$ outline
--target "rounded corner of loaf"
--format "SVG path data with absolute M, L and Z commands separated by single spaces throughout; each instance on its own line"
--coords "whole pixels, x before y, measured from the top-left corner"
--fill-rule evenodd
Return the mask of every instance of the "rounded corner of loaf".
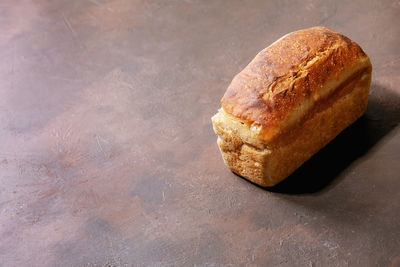
M 371 66 L 369 59 L 359 45 L 337 32 L 324 26 L 314 27 L 290 33 L 260 52 L 240 73 L 235 76 L 221 100 L 221 105 L 227 113 L 249 124 L 257 123 L 263 126 L 266 136 L 270 136 L 277 126 L 281 131 L 297 122 L 301 117 L 305 117 L 315 103 L 333 94 L 339 83 L 344 82 L 355 73 Z

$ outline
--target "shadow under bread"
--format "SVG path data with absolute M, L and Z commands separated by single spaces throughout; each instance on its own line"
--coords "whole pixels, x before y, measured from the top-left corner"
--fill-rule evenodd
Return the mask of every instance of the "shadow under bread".
M 340 182 L 340 179 L 334 179 L 343 171 L 358 158 L 368 153 L 371 148 L 400 123 L 400 96 L 378 84 L 374 83 L 371 86 L 367 110 L 363 116 L 337 136 L 336 138 L 314 155 L 293 173 L 287 178 L 280 183 L 272 187 L 263 188 L 269 191 L 290 194 L 300 194 L 315 193 L 334 185 L 336 183 Z

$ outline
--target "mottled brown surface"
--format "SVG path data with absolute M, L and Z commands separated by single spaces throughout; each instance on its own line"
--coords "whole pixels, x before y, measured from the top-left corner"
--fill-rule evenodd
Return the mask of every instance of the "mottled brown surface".
M 328 97 L 320 91 L 325 90 L 325 84 L 341 78 L 344 72 L 356 72 L 360 67 L 355 67 L 358 62 L 366 62 L 366 55 L 358 45 L 346 37 L 326 27 L 313 27 L 289 33 L 258 53 L 254 59 L 239 73 L 235 76 L 221 100 L 221 104 L 225 111 L 249 124 L 255 123 L 263 126 L 261 136 L 268 136 L 268 142 L 274 136 L 279 135 L 288 128 L 298 124 L 309 113 L 314 102 L 324 102 Z M 340 87 L 338 83 L 338 88 L 328 91 L 329 97 Z M 360 66 L 366 68 L 370 66 L 369 62 Z
M 400 3 L 395 1 L 304 1 L 293 3 L 282 1 L 152 1 L 148 0 L 26 1 L 2 0 L 0 4 L 0 199 L 0 266 L 101 266 L 105 265 L 172 266 L 237 266 L 400 266 L 400 131 L 398 126 L 400 119 Z M 350 37 L 362 46 L 371 59 L 374 71 L 367 114 L 275 189 L 266 191 L 232 174 L 224 165 L 217 147 L 210 119 L 220 105 L 219 101 L 234 75 L 244 68 L 257 52 L 287 32 L 315 25 L 326 25 Z

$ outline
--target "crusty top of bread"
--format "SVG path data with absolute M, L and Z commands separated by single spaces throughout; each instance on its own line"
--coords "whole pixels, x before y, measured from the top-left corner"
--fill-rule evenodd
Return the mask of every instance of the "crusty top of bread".
M 307 115 L 317 101 L 322 101 L 332 93 L 344 82 L 357 72 L 366 68 L 371 68 L 369 58 L 357 44 L 346 37 L 326 27 L 314 27 L 287 34 L 260 52 L 232 81 L 221 101 L 222 107 L 226 113 L 236 118 L 249 127 L 256 126 L 261 128 L 260 137 L 265 140 L 270 140 L 292 126 Z

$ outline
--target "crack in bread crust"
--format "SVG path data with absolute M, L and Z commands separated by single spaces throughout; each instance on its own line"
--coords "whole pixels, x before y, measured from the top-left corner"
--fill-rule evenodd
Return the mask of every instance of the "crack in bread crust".
M 293 87 L 296 81 L 297 80 L 304 77 L 308 75 L 308 68 L 318 60 L 325 57 L 331 53 L 341 45 L 337 39 L 334 44 L 330 47 L 323 48 L 322 50 L 316 52 L 312 55 L 306 58 L 295 70 L 291 70 L 289 73 L 284 76 L 276 78 L 273 83 L 270 84 L 263 94 L 261 94 L 261 98 L 270 100 L 276 95 L 282 92 L 286 93 L 289 90 L 293 90 Z
M 334 31 L 324 27 L 316 27 L 288 34 L 259 53 L 249 64 L 245 69 L 235 76 L 221 101 L 222 107 L 226 112 L 248 124 L 255 123 L 262 126 L 265 140 L 274 138 L 279 133 L 297 122 L 313 105 L 317 101 L 336 88 L 335 80 L 343 79 L 362 68 L 370 66 L 369 59 L 359 46 L 346 37 Z

